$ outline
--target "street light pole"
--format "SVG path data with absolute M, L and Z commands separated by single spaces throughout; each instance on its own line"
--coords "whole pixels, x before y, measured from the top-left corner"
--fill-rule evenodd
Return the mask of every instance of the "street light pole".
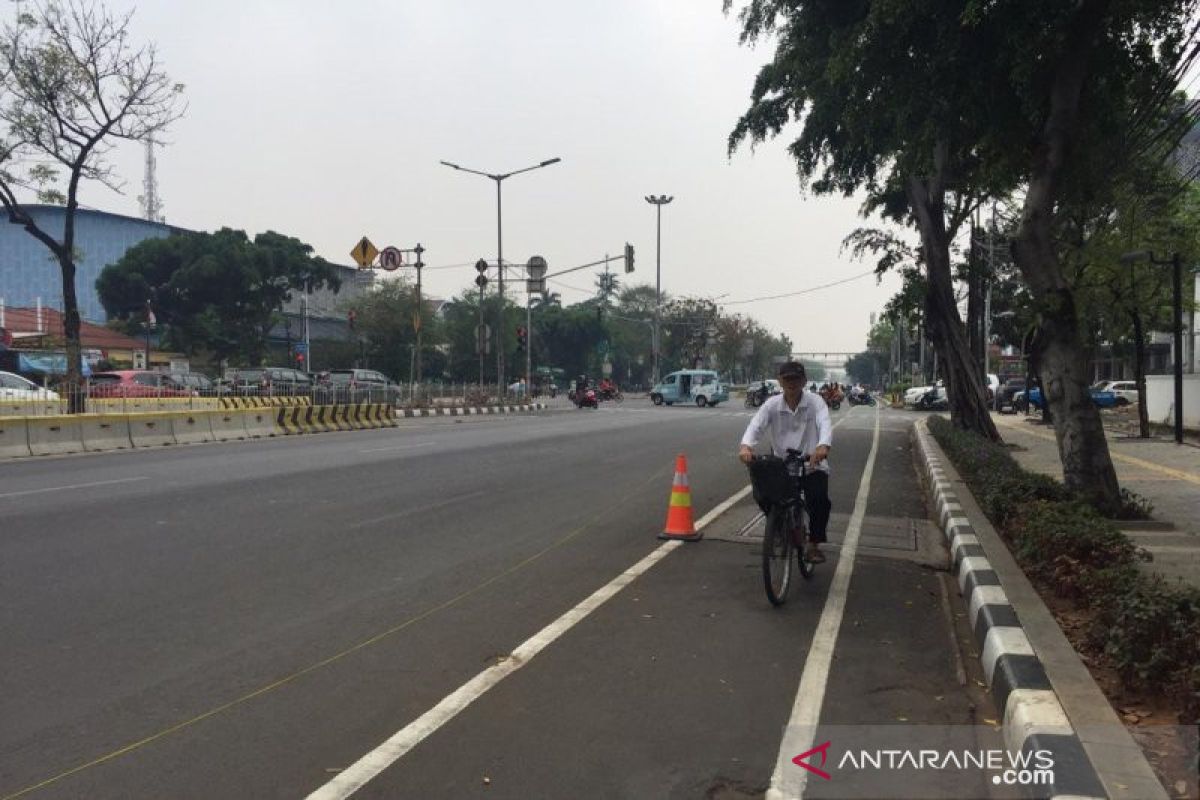
M 656 297 L 654 326 L 652 339 L 653 357 L 653 371 L 652 379 L 654 383 L 658 382 L 660 374 L 660 320 L 661 298 L 661 216 L 662 206 L 668 204 L 673 200 L 673 196 L 662 195 L 656 196 L 650 195 L 645 197 L 646 201 L 656 206 Z
M 501 184 L 503 180 L 518 174 L 549 166 L 560 162 L 561 158 L 555 157 L 531 166 L 503 174 L 489 173 L 463 167 L 454 163 L 442 160 L 442 164 L 457 170 L 486 177 L 495 181 L 497 192 L 497 261 L 499 306 L 497 312 L 495 339 L 497 351 L 497 381 L 501 395 L 505 392 L 504 373 L 504 352 L 502 341 L 504 326 L 504 267 L 502 253 L 502 201 Z

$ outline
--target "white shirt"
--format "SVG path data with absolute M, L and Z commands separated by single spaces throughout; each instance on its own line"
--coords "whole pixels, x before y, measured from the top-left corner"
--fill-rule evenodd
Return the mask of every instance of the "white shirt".
M 759 443 L 764 432 L 770 433 L 774 455 L 784 458 L 788 449 L 793 449 L 810 456 L 819 445 L 831 446 L 832 427 L 828 406 L 818 394 L 805 390 L 794 412 L 788 407 L 782 394 L 770 397 L 759 409 L 749 424 L 740 443 L 753 448 Z M 828 458 L 811 468 L 829 472 Z

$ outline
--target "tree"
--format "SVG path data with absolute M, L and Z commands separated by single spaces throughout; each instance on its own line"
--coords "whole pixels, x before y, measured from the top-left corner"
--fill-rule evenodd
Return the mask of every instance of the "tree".
M 660 348 L 661 360 L 664 365 L 674 363 L 680 368 L 703 368 L 713 352 L 717 337 L 717 324 L 720 314 L 716 302 L 703 298 L 680 298 L 664 303 L 661 318 L 663 334 Z
M 1022 190 L 1022 219 L 1012 244 L 1014 257 L 1037 308 L 1042 331 L 1035 355 L 1044 366 L 1066 484 L 1108 511 L 1119 503 L 1119 491 L 1098 413 L 1087 395 L 1076 302 L 1061 265 L 1054 235 L 1058 211 L 1070 196 L 1081 197 L 1112 180 L 1106 169 L 1162 138 L 1154 123 L 1193 57 L 1192 0 L 1018 0 L 1006 3 L 964 3 L 951 0 L 867 0 L 838 4 L 784 0 L 751 0 L 741 15 L 744 41 L 778 31 L 780 44 L 774 60 L 760 71 L 749 110 L 735 128 L 729 143 L 775 135 L 793 118 L 805 121 L 801 137 L 790 146 L 802 176 L 818 191 L 869 190 L 871 206 L 896 219 L 900 196 L 920 234 L 930 290 L 925 308 L 928 327 L 946 370 L 953 415 L 960 424 L 997 436 L 979 404 L 983 396 L 950 289 L 949 242 L 980 200 Z
M 975 109 L 957 107 L 959 95 L 981 91 L 968 85 L 960 60 L 988 57 L 984 44 L 970 27 L 961 25 L 962 4 L 953 0 L 896 0 L 831 4 L 809 0 L 750 0 L 740 14 L 744 44 L 774 34 L 779 44 L 773 59 L 760 69 L 752 91 L 751 104 L 729 136 L 730 152 L 746 139 L 756 142 L 778 135 L 793 119 L 803 123 L 799 137 L 789 145 L 803 184 L 816 194 L 868 190 L 864 213 L 880 213 L 887 219 L 916 226 L 921 238 L 920 262 L 928 280 L 924 303 L 926 328 L 942 360 L 954 424 L 996 440 L 1000 437 L 988 413 L 981 373 L 968 342 L 953 292 L 951 244 L 992 183 L 989 172 L 978 167 L 963 117 Z
M 28 9 L 18 4 L 15 21 L 5 25 L 0 43 L 0 160 L 0 202 L 10 223 L 19 225 L 49 249 L 60 267 L 63 287 L 63 313 L 67 360 L 67 385 L 77 386 L 81 377 L 80 319 L 76 291 L 75 217 L 82 182 L 94 180 L 119 191 L 119 183 L 106 158 L 117 140 L 144 140 L 158 134 L 181 115 L 182 85 L 173 83 L 161 69 L 154 46 L 133 47 L 129 30 L 130 15 L 117 17 L 87 0 L 46 0 Z M 63 231 L 45 230 L 30 214 L 17 192 L 32 192 L 39 201 L 61 203 L 66 207 Z M 83 410 L 81 392 L 71 392 L 70 412 Z
M 129 249 L 120 261 L 103 269 L 95 285 L 108 316 L 135 325 L 142 321 L 148 300 L 172 347 L 188 353 L 209 352 L 216 358 L 240 360 L 258 365 L 266 352 L 267 335 L 277 320 L 277 313 L 292 292 L 323 287 L 341 288 L 334 266 L 312 254 L 312 248 L 297 239 L 269 231 L 256 236 L 252 243 L 244 232 L 225 228 L 213 233 L 178 234 L 166 238 L 145 240 Z
M 356 335 L 362 340 L 372 367 L 401 382 L 408 382 L 414 366 L 413 357 L 416 345 L 416 334 L 412 323 L 417 307 L 413 284 L 405 278 L 378 282 L 372 291 L 354 300 L 356 315 Z M 417 376 L 418 380 L 442 376 L 446 358 L 438 356 L 444 336 L 440 325 L 428 319 L 429 314 L 423 311 L 422 360 L 422 376 Z

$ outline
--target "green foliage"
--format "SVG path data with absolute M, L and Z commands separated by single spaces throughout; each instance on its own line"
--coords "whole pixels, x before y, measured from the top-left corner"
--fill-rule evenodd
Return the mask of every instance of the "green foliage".
M 261 233 L 251 242 L 244 232 L 225 228 L 214 233 L 180 234 L 165 238 L 145 240 L 127 251 L 120 261 L 103 269 L 95 285 L 108 316 L 136 325 L 142 321 L 149 300 L 160 325 L 165 327 L 167 344 L 186 353 L 208 352 L 218 359 L 228 359 L 253 364 L 260 363 L 266 351 L 266 337 L 275 320 L 275 316 L 291 292 L 302 289 L 306 283 L 315 289 L 327 286 L 336 290 L 340 286 L 335 267 L 312 254 L 312 248 L 296 239 L 272 232 Z
M 1056 480 L 1025 472 L 1000 445 L 954 427 L 944 417 L 930 417 L 930 430 L 966 480 L 988 516 L 1011 543 L 1015 555 L 1027 573 L 1043 587 L 1097 611 L 1087 635 L 1091 646 L 1105 653 L 1129 689 L 1164 691 L 1179 702 L 1182 721 L 1195 721 L 1200 712 L 1200 590 L 1142 573 L 1136 566 L 1150 557 L 1093 508 L 1070 495 Z

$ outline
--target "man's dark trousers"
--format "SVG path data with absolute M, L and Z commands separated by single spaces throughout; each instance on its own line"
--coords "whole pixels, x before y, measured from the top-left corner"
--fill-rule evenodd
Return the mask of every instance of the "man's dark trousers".
M 831 502 L 828 496 L 828 473 L 821 470 L 815 470 L 806 474 L 801 480 L 801 485 L 805 498 L 805 503 L 809 516 L 809 538 L 812 543 L 823 543 L 827 541 L 826 530 L 831 511 Z

